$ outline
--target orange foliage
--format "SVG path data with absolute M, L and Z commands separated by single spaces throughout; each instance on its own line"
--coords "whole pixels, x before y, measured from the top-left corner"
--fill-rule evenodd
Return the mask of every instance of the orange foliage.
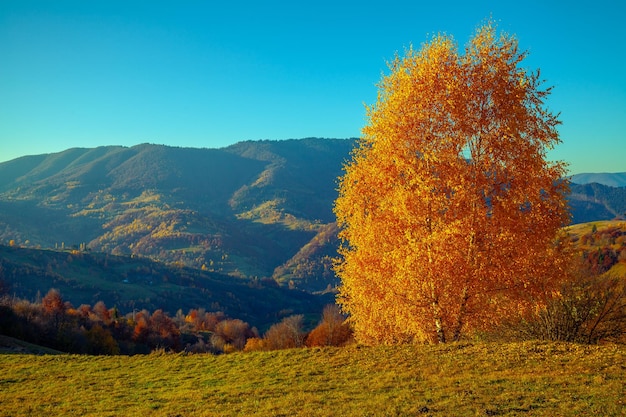
M 47 314 L 53 315 L 57 314 L 61 314 L 65 312 L 66 308 L 65 303 L 59 291 L 55 289 L 50 289 L 47 294 L 43 297 L 42 302 L 43 311 Z
M 191 324 L 193 329 L 197 331 L 215 331 L 216 327 L 218 323 L 226 318 L 222 312 L 213 313 L 207 312 L 203 309 L 195 310 L 197 309 L 191 309 L 185 318 L 185 322 Z
M 159 309 L 154 311 L 151 316 L 148 311 L 143 310 L 135 315 L 135 326 L 133 332 L 133 340 L 140 343 L 144 343 L 148 345 L 152 348 L 158 347 L 175 350 L 179 348 L 180 340 L 180 331 L 172 319 L 165 314 L 162 310 Z
M 545 152 L 560 141 L 556 127 L 560 121 L 543 107 L 550 88 L 542 90 L 539 72 L 529 72 L 520 65 L 525 57 L 513 36 L 498 34 L 492 21 L 479 28 L 462 55 L 451 37 L 439 35 L 419 51 L 409 49 L 404 58 L 397 57 L 390 64 L 391 73 L 382 79 L 377 103 L 366 110 L 369 121 L 340 181 L 339 195 L 335 207 L 343 243 L 335 269 L 342 282 L 338 301 L 350 316 L 358 340 L 364 344 L 458 340 L 468 330 L 489 326 L 556 286 L 560 267 L 554 242 L 557 231 L 568 221 L 565 196 L 567 185 L 564 164 L 547 162 Z
M 260 338 L 256 337 L 252 337 L 247 340 L 245 346 L 243 350 L 246 352 L 259 351 L 265 350 L 265 347 L 264 340 Z
M 310 347 L 319 346 L 342 346 L 352 339 L 352 331 L 342 315 L 337 305 L 329 305 L 324 308 L 322 320 L 318 326 L 309 333 L 306 339 L 306 346 Z
M 145 342 L 149 334 L 149 312 L 145 311 L 137 313 L 135 320 L 135 326 L 133 332 L 133 340 L 141 342 Z

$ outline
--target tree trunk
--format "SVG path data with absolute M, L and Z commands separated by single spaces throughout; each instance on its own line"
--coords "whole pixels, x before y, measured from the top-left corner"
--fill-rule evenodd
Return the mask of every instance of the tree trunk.
M 446 343 L 446 340 L 445 333 L 442 321 L 440 317 L 436 317 L 435 319 L 435 323 L 437 338 L 437 342 L 440 343 Z
M 462 329 L 464 324 L 464 319 L 467 309 L 467 302 L 469 298 L 468 289 L 466 285 L 463 289 L 462 294 L 461 302 L 456 322 L 454 327 L 453 336 L 453 341 L 459 341 L 462 333 Z

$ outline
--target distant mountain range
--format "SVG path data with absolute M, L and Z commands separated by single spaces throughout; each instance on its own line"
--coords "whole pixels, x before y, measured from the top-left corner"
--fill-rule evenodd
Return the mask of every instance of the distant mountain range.
M 282 284 L 313 292 L 321 291 L 338 284 L 331 268 L 338 242 L 332 207 L 343 162 L 348 159 L 356 140 L 308 138 L 282 141 L 249 141 L 218 149 L 194 149 L 145 144 L 129 148 L 116 146 L 87 149 L 76 148 L 53 154 L 23 157 L 0 164 L 0 243 L 33 248 L 70 248 L 117 255 L 146 257 L 173 265 L 185 266 L 246 279 L 271 277 Z M 574 223 L 620 217 L 626 212 L 626 188 L 595 184 L 572 184 L 571 203 Z M 590 181 L 625 181 L 624 174 L 581 174 L 571 178 L 574 183 Z
M 626 171 L 621 173 L 582 173 L 571 176 L 570 181 L 575 184 L 580 184 L 582 185 L 595 183 L 607 186 L 614 187 L 626 187 Z

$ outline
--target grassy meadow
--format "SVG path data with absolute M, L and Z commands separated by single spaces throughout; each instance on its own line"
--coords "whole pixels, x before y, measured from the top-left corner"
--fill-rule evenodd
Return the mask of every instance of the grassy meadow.
M 361 347 L 306 349 L 212 355 L 157 354 L 132 356 L 104 356 L 0 354 L 0 416 L 180 416 L 483 416 L 508 415 L 541 416 L 626 415 L 626 346 L 614 345 L 595 346 L 547 342 L 504 343 L 469 343 L 423 346 Z

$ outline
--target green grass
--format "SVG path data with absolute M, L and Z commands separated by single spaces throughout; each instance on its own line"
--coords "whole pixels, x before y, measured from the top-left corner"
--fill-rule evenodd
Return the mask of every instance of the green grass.
M 128 357 L 98 357 L 63 355 L 0 355 L 0 416 L 56 415 L 111 416 L 401 416 L 409 415 L 458 416 L 509 415 L 540 416 L 626 415 L 626 346 L 587 346 L 561 343 L 527 342 L 510 344 L 469 343 L 432 346 L 359 347 L 289 350 L 269 352 L 237 353 L 223 356 L 166 354 Z

